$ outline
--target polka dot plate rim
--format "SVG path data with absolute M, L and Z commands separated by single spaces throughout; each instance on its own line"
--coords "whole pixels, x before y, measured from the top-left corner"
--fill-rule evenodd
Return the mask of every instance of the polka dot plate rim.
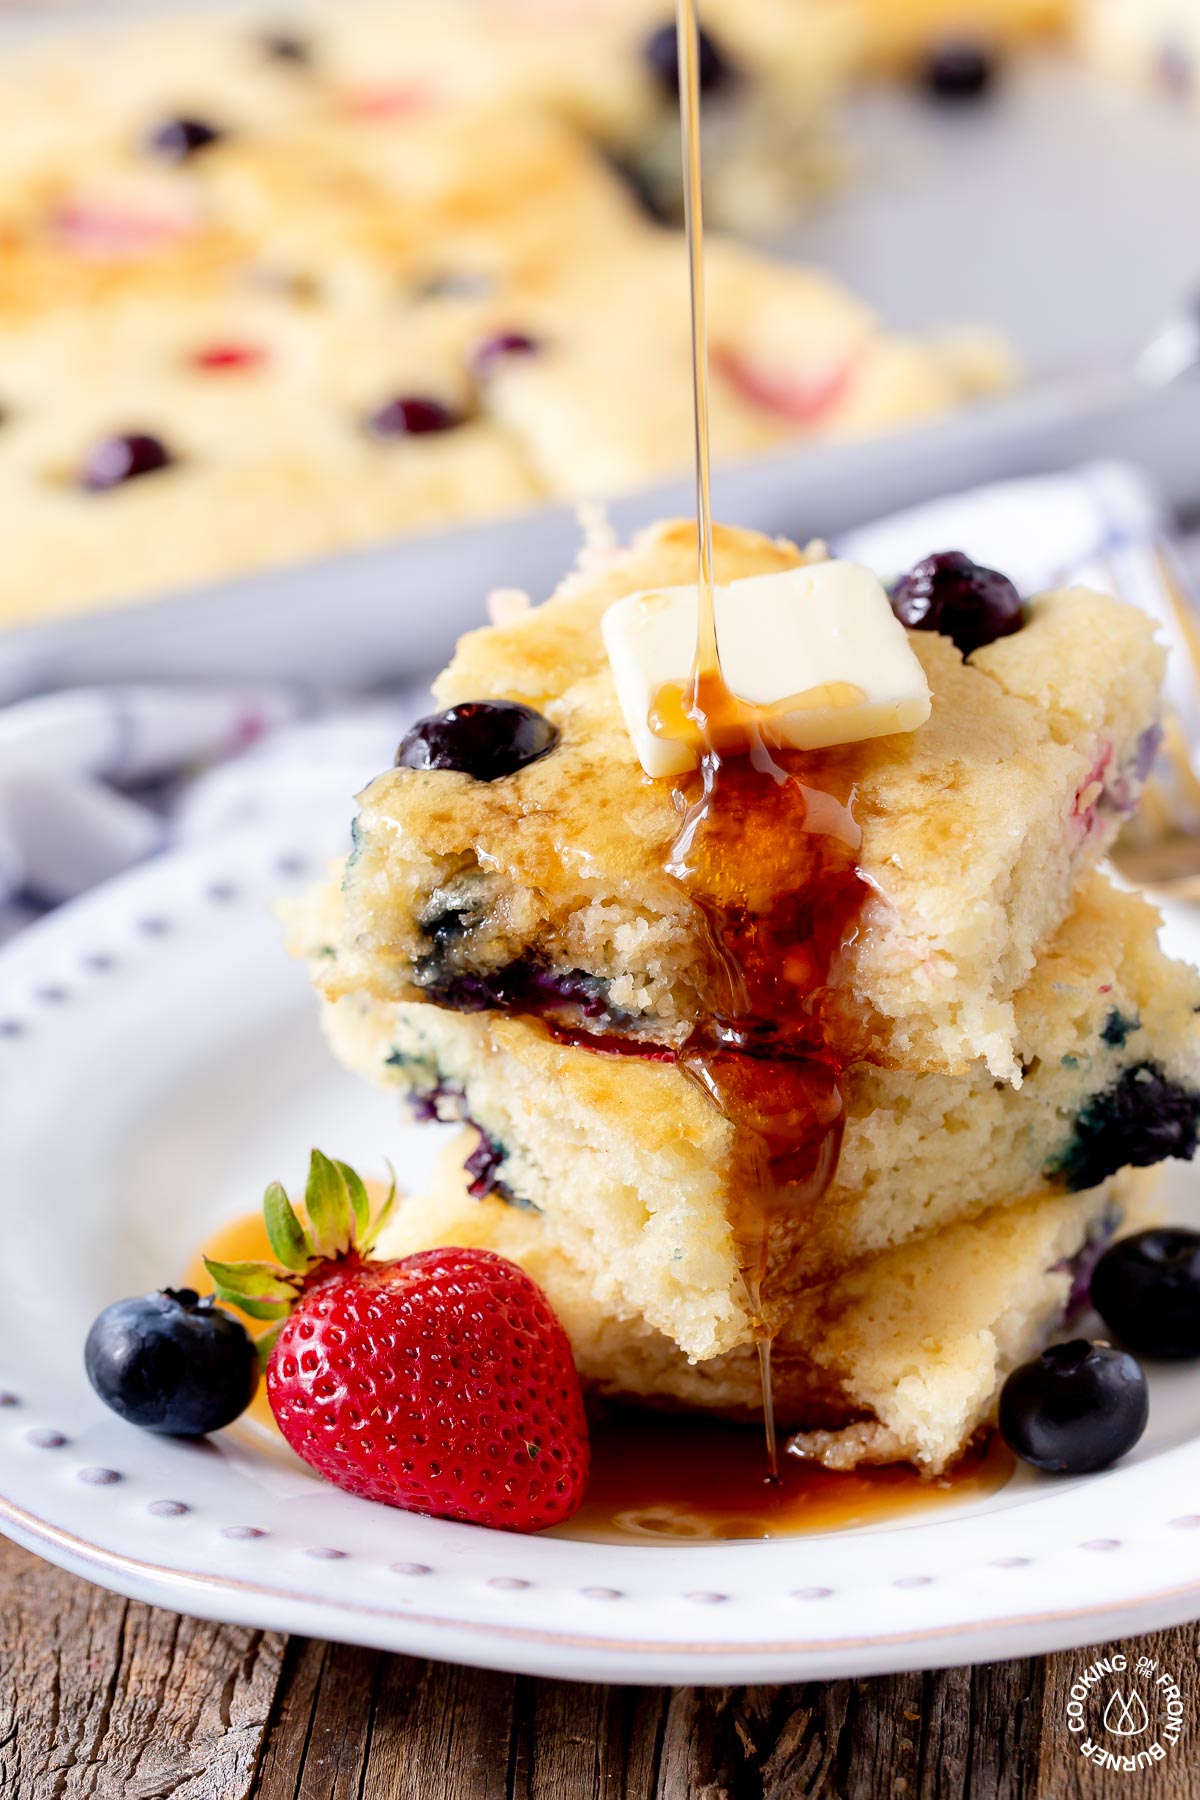
M 44 920 L 0 951 L 0 1126 L 9 1172 L 0 1201 L 0 1310 L 0 1531 L 74 1572 L 142 1600 L 210 1617 L 514 1671 L 649 1683 L 812 1679 L 1032 1654 L 1164 1626 L 1200 1614 L 1200 1370 L 1154 1370 L 1152 1431 L 1127 1463 L 1099 1477 L 1055 1483 L 1022 1470 L 997 1496 L 850 1531 L 755 1542 L 618 1545 L 504 1534 L 395 1512 L 339 1493 L 242 1428 L 196 1445 L 158 1438 L 127 1427 L 101 1407 L 82 1374 L 81 1347 L 89 1320 L 107 1300 L 176 1278 L 194 1247 L 319 1142 L 369 1168 L 391 1155 L 416 1191 L 443 1146 L 439 1130 L 399 1123 L 393 1103 L 342 1074 L 323 1046 L 303 971 L 285 957 L 271 903 L 316 877 L 345 842 L 346 820 L 320 812 L 163 857 Z M 1178 1167 L 1164 1181 L 1164 1206 L 1200 1218 L 1200 1178 Z M 1167 924 L 1173 950 L 1200 958 L 1200 923 L 1180 914 Z

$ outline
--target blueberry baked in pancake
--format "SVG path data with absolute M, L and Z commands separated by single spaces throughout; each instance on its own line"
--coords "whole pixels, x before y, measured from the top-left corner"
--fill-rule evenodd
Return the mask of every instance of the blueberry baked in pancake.
M 60 614 L 554 501 L 598 496 L 677 472 L 690 442 L 684 260 L 678 235 L 650 219 L 627 175 L 678 164 L 678 86 L 661 33 L 671 9 L 640 0 L 583 8 L 443 3 L 307 11 L 290 32 L 247 16 L 147 22 L 10 53 L 0 66 L 0 512 L 6 547 L 0 624 Z M 837 283 L 729 242 L 710 246 L 714 448 L 728 458 L 791 441 L 862 435 L 940 414 L 1012 380 L 1011 360 L 986 334 L 935 340 L 894 333 Z M 846 24 L 838 6 L 803 7 L 762 3 L 713 5 L 708 60 L 709 183 L 739 230 L 809 185 L 819 95 L 840 80 Z
M 1200 1115 L 1200 977 L 1161 954 L 1152 908 L 1111 886 L 1095 865 L 1137 799 L 1156 745 L 1162 655 L 1142 614 L 1102 595 L 1072 589 L 1029 598 L 957 553 L 931 557 L 887 594 L 868 571 L 738 529 L 715 532 L 716 611 L 728 684 L 763 726 L 752 753 L 720 759 L 716 786 L 672 694 L 695 641 L 694 527 L 664 524 L 623 550 L 593 556 L 542 606 L 468 636 L 436 689 L 442 710 L 413 726 L 390 770 L 363 794 L 347 868 L 289 914 L 291 948 L 309 959 L 333 1049 L 358 1074 L 403 1093 L 421 1116 L 469 1123 L 433 1193 L 400 1208 L 394 1245 L 475 1242 L 523 1262 L 552 1296 L 587 1382 L 607 1394 L 744 1415 L 761 1405 L 757 1340 L 770 1336 L 776 1411 L 803 1450 L 834 1465 L 904 1458 L 931 1473 L 948 1465 L 991 1412 L 999 1383 L 1061 1324 L 1085 1268 L 1130 1208 L 1139 1169 L 1194 1152 Z M 764 682 L 793 696 L 770 712 Z

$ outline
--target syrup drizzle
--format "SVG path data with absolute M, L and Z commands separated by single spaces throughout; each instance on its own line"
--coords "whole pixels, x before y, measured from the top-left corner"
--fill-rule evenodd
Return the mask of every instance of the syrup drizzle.
M 752 1427 L 687 1414 L 668 1417 L 611 1407 L 591 1416 L 592 1470 L 582 1507 L 567 1523 L 553 1528 L 551 1535 L 590 1542 L 666 1546 L 800 1536 L 929 1515 L 929 1511 L 982 1499 L 998 1491 L 1011 1476 L 1014 1460 L 996 1433 L 971 1445 L 952 1471 L 932 1481 L 903 1464 L 836 1472 L 792 1457 L 785 1457 L 778 1481 L 763 1481 Z
M 779 1479 L 771 1382 L 771 1343 L 780 1322 L 772 1313 L 768 1279 L 811 1206 L 834 1180 L 844 1124 L 842 1076 L 853 1031 L 839 1011 L 834 966 L 856 929 L 866 889 L 855 859 L 860 843 L 849 776 L 813 778 L 794 753 L 772 745 L 765 711 L 738 700 L 723 680 L 716 627 L 709 469 L 708 368 L 704 283 L 697 19 L 694 0 L 676 0 L 685 209 L 690 281 L 697 497 L 698 629 L 695 659 L 686 691 L 657 695 L 655 712 L 662 721 L 685 712 L 701 747 L 699 774 L 681 779 L 676 790 L 684 821 L 665 867 L 687 890 L 704 919 L 710 957 L 699 1016 L 678 1063 L 734 1127 L 731 1219 L 758 1347 L 769 1479 Z M 847 686 L 846 704 L 858 698 Z
M 694 0 L 677 0 L 677 54 L 681 111 L 685 231 L 688 255 L 691 326 L 698 548 L 699 628 L 691 697 L 693 709 L 699 704 L 698 684 L 702 673 L 714 673 L 720 681 L 720 665 L 715 620 L 711 505 L 707 324 L 703 252 L 703 240 L 699 57 L 699 27 Z

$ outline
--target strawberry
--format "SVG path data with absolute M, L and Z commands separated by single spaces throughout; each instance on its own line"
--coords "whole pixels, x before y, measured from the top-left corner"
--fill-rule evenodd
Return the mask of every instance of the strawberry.
M 372 1260 L 369 1253 L 394 1202 L 395 1185 L 373 1223 L 365 1186 L 354 1170 L 313 1150 L 306 1193 L 307 1229 L 276 1182 L 265 1191 L 264 1214 L 269 1242 L 282 1264 L 206 1262 L 219 1296 L 252 1315 L 279 1321 L 260 1343 L 271 1410 L 287 1443 L 319 1474 L 350 1493 L 412 1511 L 517 1531 L 538 1530 L 568 1518 L 580 1504 L 588 1478 L 589 1446 L 581 1391 L 567 1336 L 541 1290 L 519 1267 L 493 1252 L 467 1248 L 430 1249 L 393 1261 Z

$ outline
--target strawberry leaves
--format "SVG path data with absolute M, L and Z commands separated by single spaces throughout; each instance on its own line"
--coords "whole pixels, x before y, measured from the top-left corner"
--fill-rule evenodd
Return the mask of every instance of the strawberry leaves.
M 315 1251 L 321 1257 L 329 1258 L 345 1254 L 355 1243 L 356 1213 L 343 1169 L 314 1147 L 311 1156 L 305 1199 Z M 361 1190 L 362 1182 L 355 1176 L 355 1181 Z M 367 1197 L 363 1189 L 363 1205 Z
M 226 1263 L 205 1257 L 205 1265 L 214 1285 L 218 1298 L 234 1305 L 252 1317 L 263 1319 L 281 1319 L 287 1316 L 299 1292 L 299 1281 L 267 1262 Z
M 389 1162 L 387 1165 L 391 1181 L 388 1193 L 373 1221 L 368 1223 L 360 1238 L 359 1247 L 362 1254 L 366 1256 L 373 1250 L 383 1230 L 390 1221 L 395 1208 L 397 1193 L 395 1174 Z M 349 1178 L 353 1171 L 345 1170 L 345 1165 L 339 1164 Z
M 397 1197 L 394 1172 L 387 1197 L 373 1221 L 366 1183 L 350 1165 L 331 1159 L 314 1147 L 311 1156 L 304 1203 L 308 1223 L 306 1228 L 279 1181 L 270 1183 L 264 1193 L 263 1212 L 267 1238 L 280 1266 L 260 1261 L 230 1263 L 204 1258 L 218 1298 L 254 1318 L 278 1322 L 285 1320 L 303 1293 L 308 1278 L 322 1266 L 353 1255 L 367 1256 L 390 1217 Z M 278 1325 L 259 1340 L 260 1358 L 268 1356 L 278 1333 Z
M 370 1223 L 370 1203 L 364 1183 L 355 1170 L 339 1160 L 334 1166 L 343 1178 L 353 1213 L 353 1239 L 361 1244 L 368 1231 Z
M 315 1253 L 311 1238 L 298 1219 L 283 1187 L 279 1182 L 272 1182 L 265 1191 L 263 1207 L 266 1232 L 271 1248 L 281 1264 L 288 1270 L 303 1272 Z

